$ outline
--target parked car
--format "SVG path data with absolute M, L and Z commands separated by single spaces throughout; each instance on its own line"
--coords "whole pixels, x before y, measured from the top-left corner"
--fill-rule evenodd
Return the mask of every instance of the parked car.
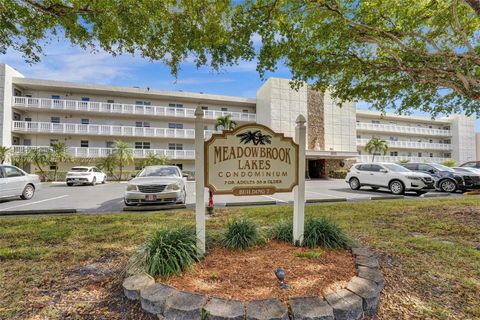
M 399 165 L 392 163 L 362 163 L 353 165 L 346 177 L 346 181 L 350 186 L 352 190 L 357 190 L 364 186 L 368 186 L 375 190 L 382 188 L 389 189 L 394 195 L 400 195 L 407 191 L 413 191 L 420 195 L 434 189 L 434 184 L 433 180 L 428 174 L 413 172 Z
M 460 167 L 464 167 L 475 168 L 480 169 L 480 161 L 469 161 L 465 163 L 464 162 L 461 166 L 460 164 Z
M 471 189 L 480 188 L 480 176 L 473 173 L 460 172 L 453 169 L 437 163 L 409 163 L 402 165 L 405 167 L 413 171 L 430 174 L 435 181 L 435 187 L 444 192 L 454 192 L 458 190 L 464 191 Z
M 126 189 L 124 197 L 125 205 L 129 206 L 141 204 L 185 203 L 186 201 L 186 175 L 183 175 L 181 170 L 176 166 L 170 166 L 161 165 L 157 166 L 147 166 L 131 180 L 129 182 Z
M 97 168 L 88 166 L 78 166 L 70 169 L 67 173 L 66 178 L 66 182 L 68 186 L 72 186 L 75 184 L 85 184 L 94 185 L 97 183 L 102 183 L 102 184 L 106 183 L 107 175 Z
M 453 169 L 456 171 L 460 172 L 471 173 L 475 174 L 480 175 L 480 168 L 466 167 L 454 167 Z
M 28 200 L 32 198 L 37 190 L 40 188 L 40 179 L 38 175 L 33 174 L 29 174 L 22 170 L 17 167 L 10 165 L 0 165 L 0 198 L 13 197 L 19 197 L 24 200 Z

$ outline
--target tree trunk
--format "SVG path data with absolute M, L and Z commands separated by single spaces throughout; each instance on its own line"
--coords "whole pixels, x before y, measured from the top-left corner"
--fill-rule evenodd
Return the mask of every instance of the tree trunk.
M 480 0 L 465 0 L 466 3 L 476 12 L 477 16 L 480 16 Z
M 57 181 L 57 173 L 58 167 L 55 163 L 54 176 L 54 177 L 53 181 Z
M 372 155 L 372 162 L 374 162 L 375 154 L 374 152 Z

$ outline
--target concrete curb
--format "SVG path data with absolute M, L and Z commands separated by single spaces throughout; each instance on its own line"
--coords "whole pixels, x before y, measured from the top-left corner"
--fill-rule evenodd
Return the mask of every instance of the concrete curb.
M 277 201 L 273 200 L 266 200 L 268 201 L 263 201 L 237 202 L 229 202 L 225 203 L 225 206 L 228 207 L 233 207 L 250 206 L 269 205 L 276 205 L 277 203 Z
M 173 204 L 171 205 L 164 205 L 144 206 L 127 206 L 123 207 L 123 211 L 160 211 L 178 209 L 184 209 L 188 207 L 184 204 Z
M 480 191 L 467 191 L 469 192 L 464 192 L 463 195 L 480 195 Z
M 379 268 L 379 263 L 373 251 L 363 247 L 350 247 L 352 255 L 355 259 L 357 275 L 350 279 L 346 286 L 324 296 L 297 297 L 289 299 L 288 303 L 291 312 L 290 316 L 287 305 L 282 304 L 278 298 L 272 298 L 247 302 L 235 300 L 219 299 L 202 294 L 185 292 L 154 282 L 147 274 L 134 274 L 124 279 L 123 290 L 126 297 L 132 300 L 142 300 L 142 309 L 151 314 L 155 314 L 159 319 L 194 320 L 208 319 L 217 320 L 240 320 L 245 318 L 249 320 L 266 319 L 275 319 L 280 320 L 297 319 L 356 320 L 375 315 L 378 308 L 381 292 L 384 286 L 384 277 Z
M 370 200 L 390 200 L 399 199 L 403 199 L 406 197 L 402 195 L 393 195 L 389 196 L 385 195 L 386 196 L 374 196 L 370 197 Z
M 28 210 L 4 211 L 0 211 L 0 216 L 6 216 L 25 215 L 39 215 L 46 214 L 44 215 L 55 214 L 68 214 L 77 213 L 77 209 L 46 209 L 42 210 Z
M 438 198 L 451 196 L 451 194 L 450 193 L 440 194 L 432 193 L 434 194 L 425 193 L 427 194 L 422 195 L 422 197 L 427 198 Z
M 347 200 L 347 198 L 334 198 L 326 199 L 320 198 L 322 199 L 307 199 L 306 201 L 307 205 L 309 203 L 321 203 L 338 202 L 346 202 Z

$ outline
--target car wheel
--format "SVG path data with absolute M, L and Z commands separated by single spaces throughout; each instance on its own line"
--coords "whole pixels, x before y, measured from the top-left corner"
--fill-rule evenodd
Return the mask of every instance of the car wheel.
M 96 183 L 96 177 L 94 177 L 91 183 L 91 184 L 93 187 Z
M 107 179 L 105 174 L 103 181 L 102 180 L 102 184 L 105 184 Z
M 457 183 L 450 179 L 446 179 L 442 181 L 441 181 L 439 186 L 441 191 L 446 192 L 455 192 L 457 189 Z
M 67 183 L 67 186 L 73 186 L 73 183 Z
M 21 199 L 25 200 L 29 200 L 30 199 L 34 196 L 35 190 L 34 186 L 30 184 L 26 185 L 22 193 L 21 198 Z
M 180 204 L 185 204 L 186 202 L 186 191 L 184 188 L 183 192 L 183 196 L 181 201 L 176 203 Z
M 349 181 L 350 188 L 353 190 L 357 190 L 360 189 L 360 181 L 356 178 L 351 178 Z
M 390 182 L 389 188 L 391 192 L 395 195 L 400 195 L 404 194 L 405 189 L 404 186 L 402 182 L 398 180 L 393 180 L 395 181 Z

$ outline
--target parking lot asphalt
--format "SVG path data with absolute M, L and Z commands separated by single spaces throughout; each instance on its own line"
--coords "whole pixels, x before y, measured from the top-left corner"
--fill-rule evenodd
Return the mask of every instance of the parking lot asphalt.
M 76 186 L 68 187 L 63 183 L 44 183 L 41 189 L 37 191 L 33 199 L 27 201 L 16 199 L 0 200 L 0 213 L 5 212 L 39 211 L 48 210 L 63 210 L 74 209 L 78 212 L 96 212 L 100 213 L 119 212 L 124 210 L 123 194 L 126 187 L 125 183 L 110 182 L 93 186 Z M 350 189 L 343 179 L 333 179 L 331 180 L 316 180 L 306 181 L 306 196 L 307 202 L 338 201 L 367 201 L 373 198 L 391 197 L 392 195 L 387 191 L 380 190 L 376 191 L 366 187 L 356 191 Z M 262 196 L 247 196 L 239 197 L 231 195 L 220 195 L 214 196 L 215 207 L 247 205 L 253 203 L 258 204 L 288 204 L 292 202 L 294 197 L 292 193 L 280 193 Z M 404 198 L 419 199 L 430 196 L 441 197 L 461 197 L 462 193 L 450 194 L 431 192 L 419 197 L 413 193 L 406 193 Z M 190 180 L 187 184 L 187 206 L 193 206 L 195 201 L 194 182 Z M 208 199 L 208 193 L 205 191 L 205 203 Z

